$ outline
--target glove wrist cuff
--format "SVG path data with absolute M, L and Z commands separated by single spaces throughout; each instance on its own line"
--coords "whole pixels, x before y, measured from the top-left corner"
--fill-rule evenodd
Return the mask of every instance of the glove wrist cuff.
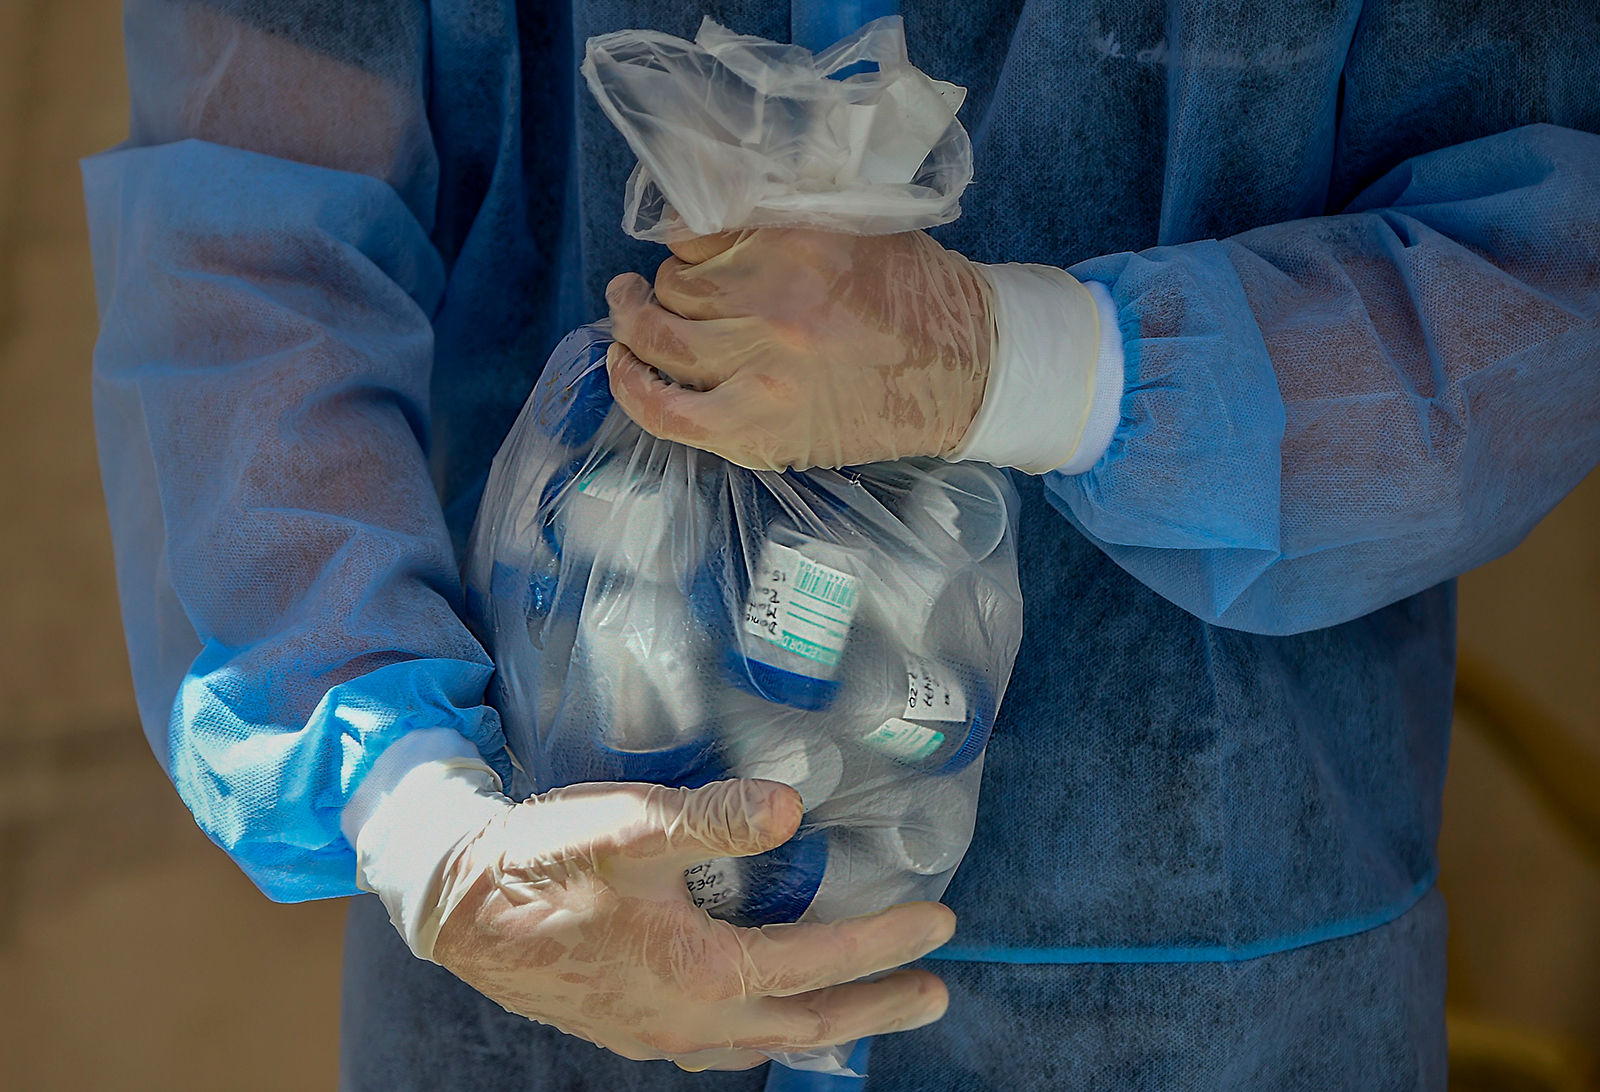
M 1095 303 L 1099 318 L 1099 341 L 1088 415 L 1075 452 L 1067 462 L 1055 469 L 1060 473 L 1071 475 L 1087 472 L 1098 463 L 1109 447 L 1121 418 L 1121 403 L 1125 388 L 1125 367 L 1124 350 L 1117 309 L 1108 288 L 1100 282 L 1090 281 L 1084 283 Z
M 442 732 L 455 737 L 470 750 L 472 745 L 457 734 L 444 729 L 412 733 L 385 751 L 345 810 L 341 825 L 356 851 L 358 887 L 377 894 L 387 907 L 391 920 L 414 954 L 430 961 L 438 934 L 455 903 L 444 898 L 444 872 L 461 848 L 481 830 L 514 806 L 500 791 L 500 779 L 475 753 L 464 754 L 449 740 L 423 738 Z
M 946 458 L 977 460 L 1036 474 L 1098 461 L 1114 431 L 1122 381 L 1122 350 L 1114 306 L 1102 285 L 1086 285 L 1061 270 L 1049 266 L 1008 264 L 976 267 L 990 286 L 997 338 L 983 401 L 961 444 Z M 1111 402 L 1110 427 L 1106 427 L 1106 401 Z

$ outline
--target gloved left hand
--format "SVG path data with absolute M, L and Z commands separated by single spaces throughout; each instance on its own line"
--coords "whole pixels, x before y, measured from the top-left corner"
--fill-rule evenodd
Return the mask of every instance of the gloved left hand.
M 654 435 L 711 451 L 743 466 L 756 469 L 835 467 L 904 457 L 948 455 L 960 445 L 983 400 L 996 336 L 988 283 L 973 264 L 920 231 L 870 237 L 795 228 L 766 228 L 676 242 L 652 286 L 637 274 L 621 274 L 606 289 L 617 340 L 607 359 L 613 395 L 632 419 Z
M 927 1024 L 943 1015 L 948 997 L 942 982 L 923 970 L 903 970 L 873 981 L 861 980 L 919 958 L 950 939 L 955 915 L 936 903 L 909 903 L 847 921 L 740 928 L 710 917 L 692 902 L 683 869 L 706 860 L 760 853 L 787 841 L 801 820 L 802 799 L 787 785 L 755 780 L 722 780 L 694 790 L 624 783 L 574 785 L 515 803 L 499 793 L 499 780 L 463 738 L 446 728 L 410 732 L 381 755 L 343 811 L 341 828 L 356 851 L 359 884 L 380 895 L 412 953 L 440 964 L 509 1010 L 591 1040 L 632 1059 L 669 1057 L 685 1069 L 749 1068 L 771 1053 L 801 1052 Z

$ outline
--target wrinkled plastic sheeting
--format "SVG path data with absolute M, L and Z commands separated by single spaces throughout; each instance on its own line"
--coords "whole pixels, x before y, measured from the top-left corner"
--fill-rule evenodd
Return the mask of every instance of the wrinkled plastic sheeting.
M 801 920 L 831 922 L 943 894 L 972 839 L 985 751 L 1020 644 L 1023 616 L 1016 555 L 1016 494 L 1005 473 L 981 464 L 907 460 L 841 470 L 754 471 L 642 431 L 611 399 L 604 362 L 611 336 L 604 325 L 579 328 L 558 345 L 492 468 L 466 560 L 467 613 L 497 666 L 488 697 L 500 713 L 511 754 L 539 791 L 583 781 L 640 781 L 692 787 L 732 775 L 782 781 L 799 791 L 806 815 L 794 839 L 767 854 L 698 864 L 684 876 L 689 898 L 712 915 L 748 928 Z M 848 1047 L 771 1056 L 792 1067 L 847 1074 Z
M 928 77 L 909 62 L 901 19 L 881 18 L 822 52 L 732 33 L 707 17 L 693 42 L 654 31 L 626 30 L 590 38 L 582 68 L 589 87 L 639 159 L 627 186 L 623 229 L 634 238 L 660 241 L 746 228 L 795 224 L 856 234 L 884 234 L 933 227 L 958 218 L 960 196 L 972 178 L 972 152 L 967 133 L 956 117 L 966 89 Z

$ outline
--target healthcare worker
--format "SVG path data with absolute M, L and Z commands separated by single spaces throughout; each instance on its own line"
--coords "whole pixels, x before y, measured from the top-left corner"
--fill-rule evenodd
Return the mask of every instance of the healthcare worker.
M 201 825 L 273 899 L 383 893 L 353 900 L 346 942 L 342 1082 L 344 1089 L 761 1089 L 760 1053 L 874 1035 L 868 1089 L 1444 1089 L 1444 908 L 1433 883 L 1454 663 L 1454 576 L 1511 548 L 1600 458 L 1600 6 L 1586 0 L 1485 4 L 1456 0 L 1045 0 L 991 4 L 904 0 L 912 62 L 965 88 L 976 170 L 961 219 L 929 234 L 858 239 L 769 230 L 664 250 L 626 238 L 616 222 L 631 155 L 577 80 L 585 40 L 631 26 L 690 36 L 707 10 L 683 0 L 127 0 L 131 140 L 84 165 L 102 322 L 94 369 L 97 425 L 134 678 L 148 738 Z M 459 621 L 458 555 L 490 460 L 552 344 L 571 327 L 611 313 L 619 326 L 612 388 L 646 427 L 754 464 L 829 463 L 912 453 L 981 457 L 1018 468 L 1024 650 L 990 747 L 976 838 L 948 894 L 955 936 L 918 970 L 837 986 L 917 957 L 950 937 L 950 911 L 915 903 L 863 921 L 759 933 L 709 923 L 672 891 L 683 862 L 781 843 L 799 819 L 794 794 L 770 783 L 588 788 L 512 805 L 512 770 L 483 687 L 493 667 Z M 708 12 L 733 30 L 818 48 L 886 10 L 865 2 L 718 0 Z

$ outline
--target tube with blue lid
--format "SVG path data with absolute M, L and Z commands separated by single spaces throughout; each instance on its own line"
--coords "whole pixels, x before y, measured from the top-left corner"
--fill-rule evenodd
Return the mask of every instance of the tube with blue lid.
M 903 783 L 864 793 L 859 805 L 846 812 L 837 805 L 814 812 L 805 827 L 783 847 L 752 857 L 719 859 L 692 867 L 684 873 L 693 901 L 712 915 L 745 927 L 808 920 L 831 921 L 914 899 L 936 898 L 960 861 L 970 840 L 975 801 L 975 778 L 942 781 L 933 791 L 922 791 Z
M 778 710 L 764 700 L 735 688 L 727 688 L 718 700 L 718 731 L 726 750 L 730 775 L 777 781 L 791 786 L 800 794 L 803 806 L 808 812 L 830 799 L 844 778 L 844 752 L 830 730 L 830 721 L 825 715 L 796 710 Z
M 861 600 L 860 589 L 866 570 L 860 538 L 837 494 L 846 486 L 841 476 L 829 471 L 779 474 L 738 470 L 728 475 L 727 486 L 712 509 L 720 522 L 709 529 L 710 538 L 690 594 L 696 616 L 722 645 L 724 681 L 774 704 L 804 710 L 826 709 L 837 695 L 840 658 Z
M 588 564 L 601 561 L 606 568 L 634 579 L 679 586 L 687 581 L 698 560 L 698 500 L 693 490 L 653 467 L 618 457 L 575 461 L 547 484 L 541 502 L 551 513 L 541 532 L 554 555 Z
M 690 616 L 686 599 L 675 585 L 636 579 L 609 571 L 604 579 L 592 579 L 577 628 L 576 646 L 563 690 L 565 697 L 555 723 L 587 737 L 587 746 L 557 748 L 550 756 L 552 772 L 561 783 L 603 780 L 642 781 L 694 788 L 725 775 L 722 749 L 713 732 L 713 713 L 705 686 L 713 653 Z
M 813 903 L 826 878 L 830 862 L 830 843 L 827 831 L 802 831 L 783 845 L 769 852 L 749 857 L 715 859 L 692 867 L 685 872 L 686 883 L 694 904 L 714 916 L 745 928 L 799 921 Z
M 866 563 L 859 552 L 780 524 L 770 528 L 750 577 L 735 628 L 733 680 L 768 700 L 802 709 L 825 709 L 837 697 L 841 666 L 861 597 L 861 573 Z
M 906 526 L 919 541 L 942 553 L 946 542 L 966 559 L 976 563 L 986 560 L 1003 542 L 1010 524 L 1002 475 L 992 468 L 970 463 L 945 463 L 932 459 L 916 461 L 918 470 L 899 513 Z
M 685 877 L 693 902 L 713 916 L 744 927 L 791 923 L 809 917 L 829 921 L 869 911 L 858 909 L 869 900 L 887 905 L 923 897 L 927 875 L 911 871 L 890 827 L 859 832 L 843 826 L 834 828 L 805 829 L 778 849 L 754 856 L 716 859 L 686 870 Z
M 979 670 L 968 664 L 906 650 L 878 633 L 863 636 L 848 667 L 844 692 L 837 707 L 841 730 L 849 744 L 881 754 L 930 776 L 947 776 L 967 768 L 984 752 L 997 710 L 992 689 Z

